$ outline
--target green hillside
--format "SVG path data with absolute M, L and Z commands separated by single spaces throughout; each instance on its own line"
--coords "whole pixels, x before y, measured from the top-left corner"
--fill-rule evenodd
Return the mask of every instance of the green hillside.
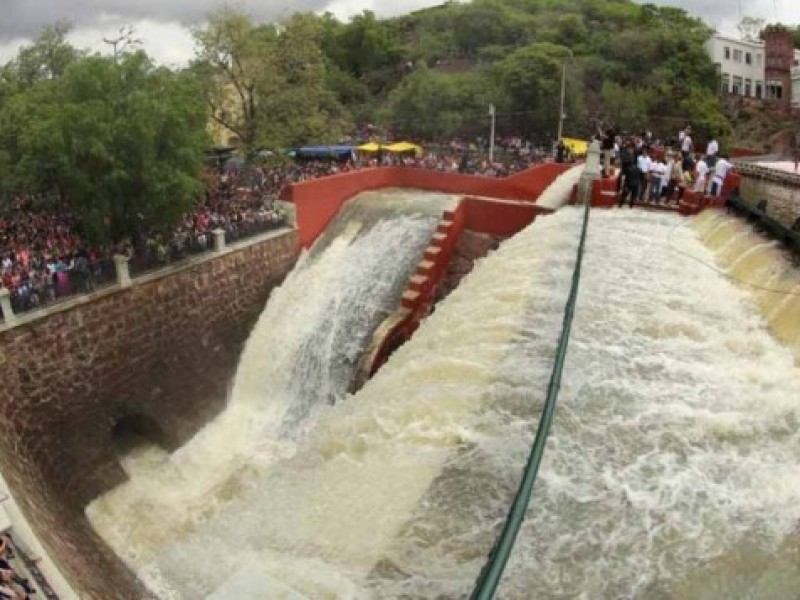
M 648 127 L 665 136 L 679 129 L 688 117 L 704 132 L 725 133 L 727 125 L 716 96 L 717 82 L 714 68 L 703 47 L 711 31 L 704 23 L 679 9 L 636 4 L 629 0 L 477 0 L 466 4 L 452 3 L 382 22 L 367 12 L 345 25 L 328 16 L 322 19 L 324 52 L 331 69 L 331 81 L 342 103 L 356 116 L 385 123 L 400 134 L 428 138 L 445 137 L 453 131 L 485 119 L 488 103 L 495 103 L 506 129 L 528 135 L 552 137 L 557 117 L 562 64 L 567 63 L 567 132 L 581 136 L 593 131 L 598 120 L 635 132 Z

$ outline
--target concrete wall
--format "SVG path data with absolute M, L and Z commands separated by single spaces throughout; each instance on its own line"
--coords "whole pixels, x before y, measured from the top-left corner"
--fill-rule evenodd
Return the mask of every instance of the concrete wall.
M 83 513 L 86 503 L 126 478 L 115 457 L 112 430 L 123 418 L 136 418 L 148 431 L 143 432 L 170 449 L 183 443 L 224 407 L 228 384 L 235 371 L 240 351 L 272 288 L 283 279 L 297 258 L 299 248 L 297 232 L 285 230 L 244 243 L 221 254 L 196 258 L 190 263 L 138 279 L 132 287 L 107 289 L 21 320 L 17 327 L 0 327 L 0 406 L 4 427 L 0 442 L 0 467 L 13 493 L 45 547 L 81 597 L 103 599 L 143 597 L 144 593 L 133 575 L 94 533 Z
M 792 185 L 768 179 L 744 176 L 740 186 L 741 197 L 750 205 L 754 207 L 763 200 L 767 201 L 767 214 L 790 228 L 800 215 L 800 186 Z
M 284 190 L 281 199 L 295 203 L 297 224 L 300 231 L 300 242 L 303 247 L 309 247 L 330 221 L 345 201 L 360 192 L 389 187 L 400 187 L 468 195 L 534 202 L 557 176 L 573 166 L 567 164 L 545 163 L 508 178 L 496 178 L 448 173 L 413 168 L 389 167 L 361 170 L 291 185 Z

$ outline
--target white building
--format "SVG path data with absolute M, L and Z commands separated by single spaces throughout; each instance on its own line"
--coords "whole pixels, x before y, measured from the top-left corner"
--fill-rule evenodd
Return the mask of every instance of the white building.
M 800 106 L 800 50 L 795 50 L 791 75 L 791 90 L 782 90 L 783 84 L 779 81 L 769 81 L 765 83 L 765 45 L 763 41 L 747 41 L 716 34 L 706 42 L 706 48 L 719 73 L 722 93 L 740 95 L 753 98 L 780 99 L 788 91 L 791 95 L 791 105 Z
M 752 41 L 738 40 L 716 34 L 706 42 L 706 48 L 713 62 L 717 65 L 721 80 L 722 92 L 756 98 L 762 98 L 770 96 L 765 90 L 764 84 L 765 50 L 763 41 Z

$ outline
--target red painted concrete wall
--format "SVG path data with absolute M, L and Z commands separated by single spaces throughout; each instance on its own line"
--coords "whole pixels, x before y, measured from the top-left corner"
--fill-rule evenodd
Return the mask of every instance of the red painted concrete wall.
M 302 247 L 309 248 L 337 213 L 344 202 L 360 192 L 392 186 L 395 178 L 389 169 L 367 169 L 353 172 L 334 175 L 314 180 L 289 185 L 281 192 L 281 199 L 295 203 L 297 229 L 299 230 L 299 240 Z
M 465 224 L 464 228 L 475 232 L 509 237 L 516 234 L 532 223 L 539 214 L 551 214 L 552 210 L 528 203 L 489 200 L 471 197 L 465 197 L 460 205 L 464 208 Z
M 534 202 L 557 176 L 569 169 L 572 165 L 545 163 L 505 179 L 440 172 L 413 168 L 389 167 L 355 171 L 309 181 L 292 184 L 283 190 L 281 198 L 296 205 L 296 218 L 302 247 L 309 247 L 332 219 L 344 202 L 360 192 L 388 187 L 413 188 L 439 192 Z
M 527 193 L 534 193 L 536 198 L 552 183 L 555 178 L 569 170 L 576 165 L 572 164 L 545 163 L 531 168 L 507 178 L 504 181 L 515 188 L 523 190 Z M 514 198 L 514 196 L 500 195 L 494 194 L 491 196 L 499 198 Z M 511 188 L 507 189 L 511 194 Z
M 757 156 L 764 154 L 763 151 L 759 151 L 751 149 L 743 148 L 732 148 L 729 153 L 731 158 L 743 158 Z
M 730 171 L 724 180 L 722 194 L 718 197 L 714 197 L 700 194 L 691 189 L 686 190 L 679 206 L 679 212 L 684 215 L 695 215 L 705 208 L 714 207 L 722 207 L 735 189 L 739 187 L 741 180 L 741 175 Z M 616 205 L 617 201 L 616 192 L 617 178 L 598 179 L 593 182 L 592 195 L 592 207 L 610 208 Z

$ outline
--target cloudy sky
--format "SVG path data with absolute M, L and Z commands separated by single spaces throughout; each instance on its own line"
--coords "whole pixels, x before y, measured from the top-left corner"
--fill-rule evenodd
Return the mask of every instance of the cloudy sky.
M 102 37 L 112 37 L 122 24 L 133 24 L 147 51 L 161 63 L 175 65 L 185 63 L 193 54 L 193 45 L 186 27 L 200 23 L 208 12 L 223 4 L 223 0 L 64 0 L 0 0 L 0 7 L 3 16 L 0 20 L 0 62 L 6 61 L 43 26 L 65 18 L 76 27 L 71 35 L 72 42 L 79 47 L 103 51 Z M 800 0 L 652 0 L 656 3 L 682 7 L 699 16 L 721 31 L 734 33 L 740 14 L 793 24 L 800 23 Z M 279 19 L 297 10 L 329 11 L 344 19 L 367 8 L 383 16 L 405 13 L 423 7 L 439 4 L 444 0 L 240 0 L 233 5 L 242 7 L 259 19 Z

